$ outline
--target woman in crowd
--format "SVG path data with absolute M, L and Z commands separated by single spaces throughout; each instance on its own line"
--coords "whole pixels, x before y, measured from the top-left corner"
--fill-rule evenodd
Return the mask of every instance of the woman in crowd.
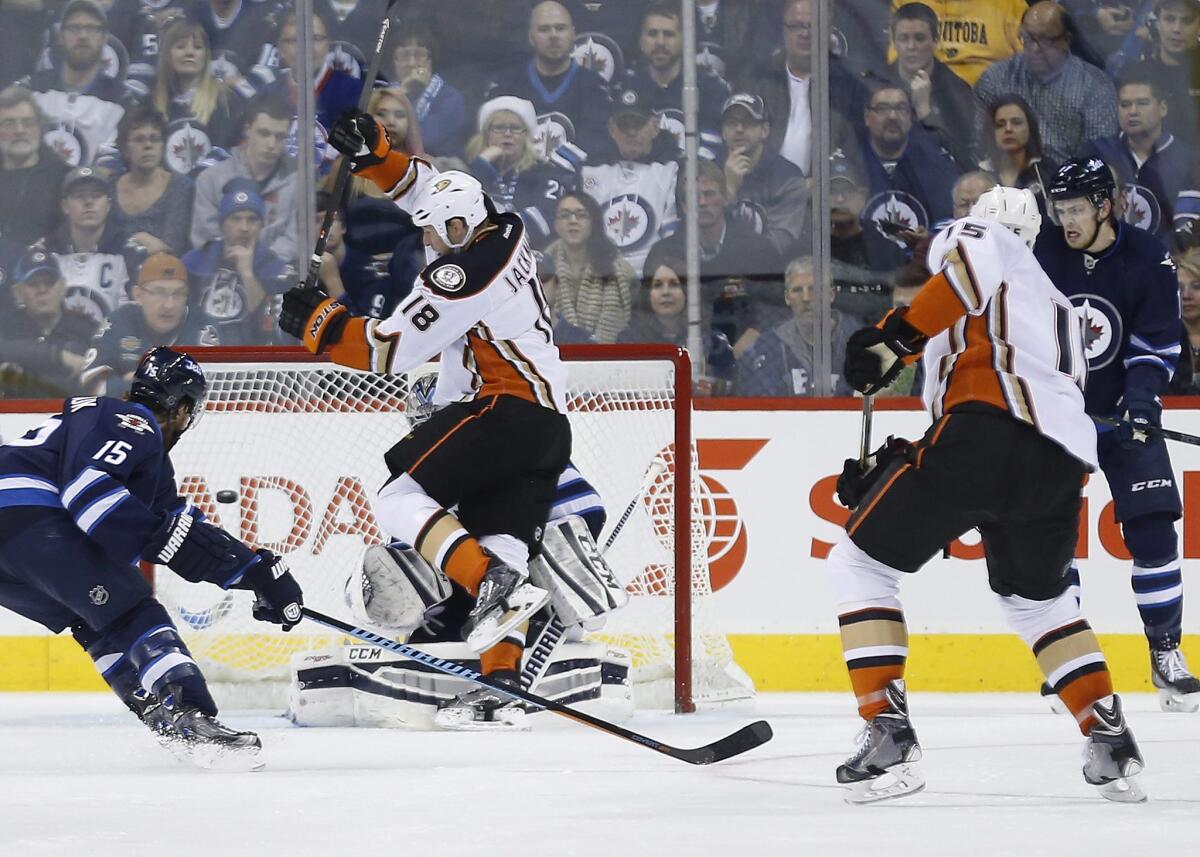
M 542 160 L 534 149 L 533 138 L 537 125 L 535 110 L 531 101 L 511 96 L 502 96 L 483 103 L 479 115 L 479 132 L 468 142 L 466 150 L 471 173 L 477 177 L 499 209 L 520 213 L 525 223 L 531 243 L 537 249 L 544 247 L 552 236 L 552 225 L 557 199 L 575 183 L 571 174 Z
M 991 134 L 984 132 L 983 147 L 987 157 L 979 165 L 981 169 L 995 174 L 1003 186 L 1031 189 L 1039 198 L 1039 204 L 1044 206 L 1043 177 L 1053 175 L 1055 167 L 1044 160 L 1038 120 L 1031 106 L 1020 95 L 1008 94 L 1000 97 L 988 106 Z
M 190 249 L 189 241 L 194 185 L 191 179 L 164 168 L 164 157 L 167 123 L 162 114 L 147 105 L 127 110 L 117 128 L 117 146 L 124 168 L 115 185 L 112 218 L 129 239 L 142 247 L 147 255 L 166 252 L 178 256 Z
M 421 26 L 405 26 L 392 51 L 392 83 L 402 90 L 414 107 L 413 115 L 421 127 L 427 152 L 431 155 L 460 155 L 466 141 L 468 128 L 464 95 L 432 69 L 437 55 L 437 42 L 431 31 Z
M 558 200 L 554 221 L 556 240 L 544 251 L 553 261 L 558 280 L 558 292 L 554 307 L 566 321 L 583 329 L 598 343 L 613 343 L 629 323 L 631 315 L 631 289 L 635 274 L 603 230 L 600 207 L 591 196 L 580 191 L 569 191 Z
M 167 164 L 173 171 L 188 174 L 213 146 L 229 150 L 240 141 L 242 98 L 213 75 L 210 68 L 211 52 L 207 35 L 201 23 L 182 17 L 171 21 L 163 31 L 160 42 L 158 72 L 151 97 L 153 108 L 165 116 L 170 127 Z M 183 129 L 184 124 L 190 126 L 190 131 Z
M 1182 344 L 1184 348 L 1168 392 L 1177 395 L 1200 395 L 1200 360 L 1200 248 L 1192 248 L 1176 256 L 1180 291 L 1181 313 L 1186 339 Z
M 368 103 L 368 110 L 388 131 L 393 149 L 402 151 L 407 154 L 425 157 L 428 152 L 424 145 L 423 130 L 409 99 L 400 87 L 391 86 L 378 88 L 373 91 Z
M 618 336 L 617 341 L 621 343 L 663 343 L 686 347 L 688 322 L 687 316 L 686 265 L 682 260 L 662 257 L 656 261 L 654 270 L 647 270 L 637 293 L 630 323 Z

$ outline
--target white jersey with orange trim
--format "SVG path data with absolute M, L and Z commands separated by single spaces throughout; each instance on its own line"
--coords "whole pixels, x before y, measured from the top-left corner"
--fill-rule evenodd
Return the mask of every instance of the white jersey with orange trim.
M 957 406 L 973 401 L 992 405 L 1029 424 L 1094 470 L 1097 466 L 1095 426 L 1084 410 L 1083 388 L 1087 370 L 1082 317 L 1045 274 L 1027 245 L 1007 228 L 993 221 L 967 217 L 954 222 L 936 235 L 928 251 L 928 265 L 933 277 L 923 288 L 904 318 L 931 337 L 924 350 L 924 401 L 935 419 Z
M 345 354 L 351 364 L 381 372 L 400 373 L 415 368 L 440 354 L 435 406 L 499 394 L 513 395 L 560 412 L 566 412 L 566 370 L 553 339 L 550 313 L 536 270 L 536 261 L 520 217 L 510 212 L 493 215 L 464 250 L 433 259 L 420 274 L 412 291 L 386 320 L 362 320 L 367 354 Z M 411 211 L 412 201 L 437 174 L 435 167 L 418 158 L 404 158 L 396 181 L 388 189 L 400 207 Z M 363 348 L 362 340 L 350 335 L 332 349 L 335 360 L 339 351 Z

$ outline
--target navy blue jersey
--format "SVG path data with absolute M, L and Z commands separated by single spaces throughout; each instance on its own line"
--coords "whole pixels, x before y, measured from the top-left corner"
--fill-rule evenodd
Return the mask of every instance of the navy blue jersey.
M 19 506 L 65 509 L 77 526 L 117 562 L 137 562 L 150 539 L 168 517 L 178 513 L 186 504 L 178 494 L 173 467 L 164 447 L 163 434 L 153 414 L 142 405 L 105 397 L 67 398 L 62 412 L 0 447 L 0 508 Z
M 1084 401 L 1089 414 L 1118 416 L 1120 399 L 1127 394 L 1142 400 L 1164 394 L 1180 353 L 1180 306 L 1176 268 L 1162 240 L 1145 231 L 1122 223 L 1117 226 L 1116 242 L 1097 256 L 1070 249 L 1059 229 L 1043 229 L 1033 252 L 1052 282 L 1078 307 L 1086 307 L 1087 323 L 1085 341 L 1089 369 Z

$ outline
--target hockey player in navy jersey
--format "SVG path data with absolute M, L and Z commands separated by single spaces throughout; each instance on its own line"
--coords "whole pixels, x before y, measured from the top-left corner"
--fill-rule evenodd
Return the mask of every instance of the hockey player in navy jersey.
M 90 397 L 66 399 L 62 411 L 0 448 L 0 604 L 58 633 L 68 627 L 120 699 L 153 730 L 162 743 L 202 766 L 253 767 L 262 744 L 254 733 L 233 731 L 216 720 L 217 709 L 199 667 L 137 565 L 140 560 L 165 565 L 185 579 L 255 592 L 254 618 L 291 628 L 301 620 L 302 593 L 281 558 L 262 548 L 256 551 L 211 524 L 178 494 L 169 451 L 202 414 L 207 385 L 200 367 L 188 357 L 161 346 L 149 352 L 137 369 L 128 400 Z
M 1164 710 L 1196 711 L 1200 706 L 1200 682 L 1190 674 L 1180 649 L 1183 591 L 1175 521 L 1181 517 L 1182 506 L 1168 451 L 1162 438 L 1147 430 L 1160 425 L 1161 400 L 1180 354 L 1180 307 L 1176 268 L 1164 244 L 1152 234 L 1119 221 L 1114 217 L 1115 188 L 1110 168 L 1098 157 L 1067 160 L 1056 172 L 1047 192 L 1061 230 L 1043 230 L 1034 249 L 1038 260 L 1057 287 L 1086 315 L 1086 349 L 1089 367 L 1085 395 L 1088 414 L 1124 420 L 1118 429 L 1099 425 L 1098 460 L 1110 487 L 1126 546 L 1133 557 L 1132 586 L 1150 648 L 1151 676 Z M 1078 584 L 1078 569 L 1069 572 Z

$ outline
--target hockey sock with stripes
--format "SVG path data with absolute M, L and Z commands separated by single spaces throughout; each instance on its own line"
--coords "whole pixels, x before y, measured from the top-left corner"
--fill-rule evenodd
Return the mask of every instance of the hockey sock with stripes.
M 883 691 L 890 681 L 903 678 L 908 649 L 908 634 L 902 609 L 871 607 L 839 615 L 839 625 L 844 656 L 860 716 L 869 721 L 889 707 Z
M 1080 618 L 1067 625 L 1052 630 L 1044 634 L 1033 643 L 1032 650 L 1048 683 L 1071 712 L 1084 735 L 1088 735 L 1095 718 L 1092 709 L 1093 704 L 1110 696 L 1113 692 L 1111 676 L 1095 635 L 1086 620 Z
M 1181 639 L 1183 608 L 1183 584 L 1177 537 L 1173 516 L 1158 514 L 1135 518 L 1122 524 L 1122 534 L 1133 559 L 1131 583 L 1137 606 L 1150 647 L 1156 650 L 1177 648 Z

